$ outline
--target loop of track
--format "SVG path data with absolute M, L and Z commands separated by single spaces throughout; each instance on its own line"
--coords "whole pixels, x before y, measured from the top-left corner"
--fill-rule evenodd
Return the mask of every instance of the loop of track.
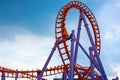
M 58 50 L 63 63 L 65 65 L 70 63 L 70 50 L 68 48 L 69 45 L 68 45 L 66 41 L 67 41 L 67 38 L 65 38 L 69 36 L 69 35 L 66 29 L 66 27 L 65 22 L 68 11 L 74 8 L 78 10 L 79 10 L 79 11 L 84 13 L 88 19 L 92 27 L 92 28 L 94 35 L 95 44 L 98 52 L 100 55 L 100 49 L 101 45 L 100 40 L 100 33 L 97 21 L 96 20 L 96 19 L 91 11 L 86 5 L 81 2 L 77 1 L 71 1 L 62 8 L 60 10 L 58 13 L 56 20 L 55 28 L 55 32 L 56 42 L 56 44 L 58 40 L 61 39 L 62 41 L 62 43 L 58 44 Z M 85 76 L 89 75 L 90 71 L 90 68 L 89 68 Z M 81 77 L 80 74 L 79 77 Z M 76 72 L 77 74 L 77 69 Z
M 90 22 L 94 33 L 95 44 L 98 52 L 100 55 L 100 45 L 101 47 L 100 40 L 100 34 L 98 25 L 96 20 L 93 14 L 89 8 L 84 4 L 78 1 L 71 1 L 62 8 L 60 10 L 57 16 L 55 27 L 56 44 L 57 43 L 58 43 L 58 50 L 61 57 L 62 61 L 64 65 L 56 66 L 52 67 L 48 69 L 46 69 L 45 74 L 42 76 L 47 76 L 63 73 L 64 69 L 64 67 L 69 68 L 69 65 L 68 65 L 70 61 L 69 62 L 70 58 L 70 50 L 68 48 L 69 45 L 66 43 L 67 39 L 70 39 L 65 37 L 68 37 L 69 35 L 66 29 L 65 23 L 65 19 L 67 14 L 70 9 L 75 8 L 84 13 Z M 16 73 L 19 73 L 18 78 L 28 78 L 32 80 L 37 78 L 39 73 L 40 73 L 41 70 L 25 70 L 27 71 L 20 70 L 22 71 L 16 70 L 5 68 L 0 66 L 0 72 L 1 72 L 0 76 L 2 76 L 2 73 L 5 72 L 6 76 L 6 77 L 10 78 L 14 78 L 16 77 Z M 90 71 L 90 68 L 88 67 L 83 67 L 79 65 L 75 65 L 75 69 L 76 73 L 75 75 L 78 75 L 78 70 L 83 70 L 81 71 L 87 72 L 85 76 L 89 75 Z M 60 39 L 63 41 L 61 43 L 56 42 Z M 95 71 L 95 76 L 99 76 L 100 75 L 96 72 Z M 79 77 L 81 77 L 80 74 Z M 42 80 L 44 80 L 43 78 Z

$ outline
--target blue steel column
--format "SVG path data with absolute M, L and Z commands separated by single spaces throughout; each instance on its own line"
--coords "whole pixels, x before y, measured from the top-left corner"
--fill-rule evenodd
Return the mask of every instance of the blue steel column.
M 82 21 L 82 17 L 80 16 L 82 16 L 80 11 L 79 22 L 78 23 L 77 36 L 77 41 L 81 40 L 80 39 L 80 33 Z M 76 42 L 75 51 L 75 56 L 74 60 L 76 61 L 74 61 L 76 64 L 77 60 L 78 48 L 78 44 Z
M 41 80 L 42 77 L 44 72 L 46 69 L 52 57 L 55 50 L 56 50 L 57 44 L 55 44 L 47 60 L 42 70 L 39 75 L 37 80 Z
M 2 72 L 2 75 L 1 80 L 5 80 L 5 72 Z
M 71 50 L 70 63 L 70 73 L 69 80 L 73 80 L 74 79 L 73 75 L 74 77 L 74 47 L 75 37 L 74 32 L 76 31 L 72 30 L 71 43 Z
M 18 70 L 15 71 L 17 72 L 15 76 L 15 80 L 19 79 L 18 78 Z
M 65 71 L 64 73 L 63 71 L 62 80 L 67 80 L 67 72 Z
M 94 64 L 98 71 L 100 71 L 100 69 L 95 60 L 94 61 L 94 57 L 93 59 L 89 56 L 87 52 L 80 43 L 76 40 L 76 42 L 77 42 L 79 46 L 85 54 L 93 64 Z
M 62 78 L 62 80 L 67 80 L 67 77 L 68 73 L 66 68 L 66 64 L 64 67 Z
M 94 79 L 94 66 L 92 62 L 90 60 L 91 67 L 90 65 L 91 69 L 91 78 Z M 92 61 L 94 57 L 92 52 L 93 50 L 91 46 L 89 49 L 90 55 L 90 56 L 92 59 Z
M 81 12 L 84 24 L 85 24 L 85 29 L 86 27 L 87 33 L 88 35 L 92 46 L 97 58 L 101 71 L 102 74 L 101 75 L 103 79 L 103 80 L 107 80 L 107 77 L 104 70 L 102 63 L 100 59 L 95 45 L 91 34 L 86 20 L 84 14 Z

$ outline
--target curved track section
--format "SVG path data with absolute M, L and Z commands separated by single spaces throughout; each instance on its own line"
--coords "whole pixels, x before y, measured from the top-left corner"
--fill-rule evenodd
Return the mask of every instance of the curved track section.
M 45 76 L 56 75 L 54 74 L 59 74 L 63 73 L 65 68 L 69 71 L 70 63 L 70 51 L 68 47 L 69 45 L 67 44 L 67 40 L 71 39 L 70 38 L 70 34 L 67 32 L 65 22 L 67 14 L 69 11 L 70 10 L 74 8 L 79 10 L 81 12 L 85 14 L 89 21 L 92 27 L 92 29 L 94 33 L 94 41 L 98 52 L 100 55 L 100 45 L 101 47 L 100 38 L 100 33 L 98 25 L 96 19 L 91 11 L 86 5 L 81 2 L 77 1 L 71 1 L 62 8 L 60 10 L 58 13 L 56 20 L 55 29 L 56 44 L 58 44 L 58 50 L 63 63 L 63 65 L 51 67 L 48 69 L 46 69 L 44 74 L 43 77 Z M 16 70 L 5 68 L 0 66 L 0 76 L 2 76 L 2 73 L 5 73 L 5 76 L 9 78 L 15 78 L 16 76 L 16 74 L 18 74 L 18 78 L 30 78 L 28 79 L 33 80 L 37 79 L 39 74 L 40 74 L 41 70 L 25 70 L 27 71 L 20 70 Z M 76 64 L 74 68 L 75 72 L 76 72 L 75 75 L 76 75 L 80 78 L 78 79 L 83 79 L 83 80 L 85 79 L 80 77 L 83 77 L 83 74 L 78 71 L 81 71 L 86 72 L 84 76 L 88 76 L 90 73 L 90 67 L 83 67 L 80 65 Z M 94 72 L 96 77 L 99 77 L 99 75 L 95 70 Z M 63 42 L 61 42 L 59 44 L 59 40 Z M 46 79 L 41 79 L 44 80 Z
M 69 45 L 67 44 L 68 36 L 69 36 L 71 35 L 67 32 L 65 22 L 67 14 L 69 11 L 70 10 L 74 8 L 85 14 L 89 21 L 92 27 L 92 29 L 94 33 L 94 41 L 98 52 L 100 55 L 100 45 L 101 47 L 100 38 L 100 33 L 97 21 L 96 20 L 96 19 L 91 11 L 84 3 L 77 1 L 71 1 L 62 8 L 60 10 L 58 13 L 56 20 L 55 29 L 55 33 L 56 41 L 61 40 L 62 40 L 62 43 L 58 43 L 58 50 L 62 60 L 63 64 L 65 65 L 70 63 L 70 50 L 68 48 Z M 87 73 L 90 73 L 90 68 L 88 68 L 87 72 L 86 70 L 86 75 L 84 76 L 90 75 Z M 78 73 L 77 70 L 76 71 L 75 69 L 76 73 Z M 80 74 L 79 77 L 81 77 Z
M 4 72 L 6 74 L 5 77 L 10 78 L 15 78 L 16 76 L 16 74 L 18 74 L 18 78 L 27 78 L 31 80 L 33 80 L 37 79 L 39 74 L 41 71 L 42 70 L 15 70 L 2 67 L 0 67 L 0 72 L 3 73 Z M 48 76 L 54 75 L 61 74 L 64 72 L 64 66 L 66 66 L 66 68 L 70 68 L 70 65 L 68 64 L 66 65 L 60 65 L 52 67 L 51 67 L 47 69 L 46 70 L 43 76 L 43 77 Z M 78 65 L 76 65 L 79 71 L 80 70 L 86 71 L 88 68 L 89 67 L 82 67 Z M 99 77 L 99 74 L 97 72 L 93 72 L 95 73 L 95 76 Z M 43 78 L 42 78 L 42 80 L 47 80 Z M 2 75 L 3 74 L 0 74 L 0 78 Z M 77 75 L 76 73 L 75 75 Z

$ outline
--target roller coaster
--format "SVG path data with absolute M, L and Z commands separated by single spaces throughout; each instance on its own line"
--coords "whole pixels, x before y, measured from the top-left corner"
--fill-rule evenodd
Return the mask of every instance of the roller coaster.
M 55 29 L 55 35 L 56 41 L 43 68 L 42 69 L 32 70 L 25 70 L 11 69 L 0 66 L 0 74 L 1 80 L 5 80 L 7 78 L 18 80 L 20 78 L 24 79 L 25 78 L 32 80 L 46 80 L 45 77 L 54 75 L 61 74 L 61 78 L 55 79 L 56 80 L 108 80 L 107 76 L 103 67 L 100 57 L 99 58 L 100 53 L 101 43 L 100 36 L 100 32 L 98 24 L 96 19 L 91 10 L 83 3 L 79 1 L 75 0 L 73 1 L 71 1 L 62 7 L 58 13 L 56 20 Z M 73 30 L 69 33 L 67 30 L 66 21 L 66 17 L 68 13 L 71 9 L 75 9 L 79 11 L 79 17 L 78 26 L 75 35 L 75 30 Z M 62 65 L 61 63 L 60 65 L 48 68 L 47 67 L 57 48 L 60 57 L 62 61 Z M 83 35 L 82 30 L 83 30 L 86 32 L 88 39 L 89 44 L 86 49 L 82 43 L 84 43 L 83 42 L 87 44 L 86 40 L 83 41 L 81 36 Z M 85 58 L 84 57 L 80 58 L 79 59 L 78 55 L 82 56 L 80 55 L 83 54 L 86 56 L 85 60 L 87 57 L 88 62 L 86 63 L 87 65 L 83 65 L 81 61 Z M 113 79 L 114 80 L 118 80 L 118 76 L 117 78 Z M 81 49 L 81 53 L 80 51 Z M 88 65 L 87 63 L 89 63 Z

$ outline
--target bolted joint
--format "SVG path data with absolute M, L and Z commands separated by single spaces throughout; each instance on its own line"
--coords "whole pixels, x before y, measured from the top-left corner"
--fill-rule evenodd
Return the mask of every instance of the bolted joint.
M 86 27 L 88 27 L 88 24 L 83 25 Z
M 74 36 L 75 31 L 73 30 L 72 29 L 71 37 L 71 41 L 75 41 L 75 34 Z
M 79 30 L 81 30 L 81 27 L 76 28 Z
M 91 47 L 89 47 L 89 51 L 93 51 L 93 48 Z
M 56 50 L 56 47 L 53 47 L 52 50 Z M 56 44 L 55 42 L 55 46 L 59 46 Z

